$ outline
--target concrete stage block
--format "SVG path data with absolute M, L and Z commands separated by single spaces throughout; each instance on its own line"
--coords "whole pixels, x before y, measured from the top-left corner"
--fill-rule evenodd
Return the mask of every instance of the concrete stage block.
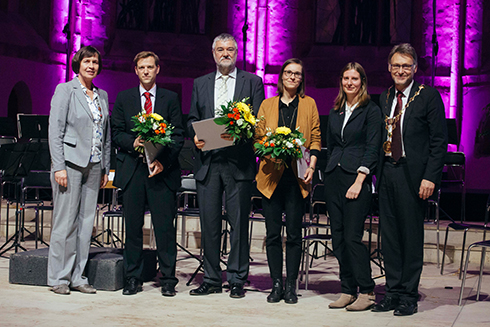
M 93 248 L 90 249 L 89 260 L 84 274 L 89 279 L 89 283 L 99 290 L 118 290 L 124 287 L 124 280 L 123 253 L 122 249 L 106 248 Z M 22 284 L 43 286 L 47 286 L 47 276 L 48 248 L 16 253 L 10 256 L 9 271 L 9 282 L 15 284 Z M 156 276 L 157 272 L 157 266 L 156 251 L 152 250 L 143 250 L 143 277 L 144 282 L 153 280 Z
M 48 255 L 49 249 L 46 248 L 16 253 L 10 256 L 9 269 L 9 282 L 13 284 L 23 284 L 32 285 L 47 286 L 47 271 Z
M 99 248 L 91 248 L 89 259 L 85 271 L 85 275 L 88 279 L 90 284 L 94 286 L 98 290 L 106 290 L 113 291 L 118 290 L 124 287 L 124 277 L 123 258 L 122 251 L 115 251 L 111 249 Z

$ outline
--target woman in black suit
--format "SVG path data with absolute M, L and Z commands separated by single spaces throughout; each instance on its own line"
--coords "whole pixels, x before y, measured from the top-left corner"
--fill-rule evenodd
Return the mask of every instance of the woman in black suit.
M 342 294 L 338 300 L 330 304 L 328 308 L 345 308 L 350 311 L 360 311 L 369 309 L 373 306 L 375 298 L 373 291 L 375 284 L 371 276 L 371 270 L 368 250 L 362 241 L 365 218 L 370 208 L 372 192 L 371 187 L 371 177 L 377 163 L 381 139 L 381 112 L 378 106 L 370 100 L 367 90 L 367 78 L 363 68 L 358 62 L 351 62 L 344 67 L 340 75 L 340 89 L 333 108 L 330 112 L 327 133 L 327 147 L 328 161 L 326 171 L 325 190 L 328 213 L 331 221 L 334 254 L 339 262 Z

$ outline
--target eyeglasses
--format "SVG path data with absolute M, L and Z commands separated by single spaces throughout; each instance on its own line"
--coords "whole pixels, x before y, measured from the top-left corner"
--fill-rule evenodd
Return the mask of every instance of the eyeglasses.
M 300 72 L 294 72 L 289 70 L 285 70 L 283 73 L 283 74 L 286 78 L 290 78 L 293 75 L 295 78 L 300 79 L 302 78 L 302 73 Z
M 414 64 L 410 65 L 406 64 L 401 65 L 397 64 L 393 65 L 390 64 L 390 70 L 399 71 L 401 67 L 403 71 L 410 72 L 413 68 L 415 66 Z
M 215 51 L 220 54 L 224 52 L 226 50 L 228 52 L 235 52 L 237 49 L 234 47 L 224 48 L 218 47 L 220 48 L 216 48 Z

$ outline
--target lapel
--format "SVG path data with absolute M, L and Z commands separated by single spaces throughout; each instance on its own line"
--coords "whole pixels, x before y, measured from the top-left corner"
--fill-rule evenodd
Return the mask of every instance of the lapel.
M 142 111 L 142 107 L 141 102 L 139 90 L 139 84 L 138 86 L 130 90 L 130 92 L 128 98 L 124 100 L 129 102 L 128 103 L 132 105 L 129 105 L 128 108 L 130 110 L 129 114 L 130 114 L 129 118 L 135 116 Z M 127 129 L 130 130 L 135 127 L 134 126 L 134 122 L 130 119 L 127 123 Z
M 338 109 L 335 111 L 334 109 L 332 117 L 333 118 L 331 127 L 332 126 L 335 126 L 335 129 L 338 125 L 340 127 L 339 132 L 339 134 L 342 127 L 345 115 L 345 105 Z M 337 122 L 334 121 L 336 120 Z
M 207 79 L 205 87 L 205 91 L 207 94 L 207 106 L 206 104 L 207 112 L 203 114 L 205 118 L 211 118 L 215 116 L 215 104 L 214 93 L 216 76 L 216 72 L 207 75 Z
M 133 88 L 133 92 L 131 94 L 131 100 L 133 104 L 131 107 L 132 109 L 133 107 L 133 111 L 131 116 L 133 116 L 137 114 L 142 111 L 140 95 L 139 90 L 139 86 L 135 88 Z
M 273 132 L 278 127 L 279 111 L 279 96 L 275 96 L 273 99 L 272 104 L 270 108 L 270 119 L 267 120 L 267 127 L 269 127 Z
M 340 135 L 341 135 L 343 123 L 345 118 L 345 103 L 339 110 L 333 111 L 332 116 L 331 118 L 329 116 L 329 121 L 330 119 L 333 121 L 329 124 L 332 129 L 332 134 L 335 137 L 339 136 L 338 137 L 340 141 L 341 137 Z
M 348 120 L 347 125 L 350 123 L 358 116 L 364 111 L 365 107 L 364 105 L 363 107 L 359 107 L 355 108 Z M 345 104 L 344 107 L 345 109 Z
M 164 93 L 162 89 L 158 87 L 157 87 L 156 91 L 155 104 L 154 112 L 159 114 L 163 117 L 165 116 L 164 113 Z
M 101 111 L 103 119 L 103 122 L 107 121 L 109 116 L 108 105 L 107 101 L 106 99 L 102 97 L 102 94 L 99 88 L 99 102 L 101 107 Z
M 387 132 L 385 118 L 389 116 L 391 112 L 391 108 L 394 98 L 395 90 L 395 86 L 391 86 L 387 91 L 385 98 L 383 99 L 380 98 L 380 104 L 382 112 L 382 122 L 383 126 L 382 131 L 382 138 L 385 140 L 387 137 Z
M 71 84 L 74 90 L 75 96 L 81 105 L 83 109 L 92 120 L 93 116 L 91 111 L 89 107 L 83 91 L 77 77 L 76 77 L 70 81 Z
M 383 108 L 383 112 L 384 116 L 390 116 L 392 106 L 394 99 L 395 92 L 396 88 L 393 86 L 389 89 L 388 98 L 387 100 L 383 99 L 385 104 L 384 104 Z
M 234 96 L 233 100 L 240 100 L 244 98 L 241 96 L 242 90 L 244 86 L 245 82 L 245 77 L 244 72 L 237 68 L 237 76 L 236 80 Z
M 405 112 L 405 115 L 403 123 L 403 130 L 405 130 L 407 126 L 407 124 L 410 119 L 412 111 L 413 111 L 416 99 L 414 99 L 414 100 L 407 108 Z M 421 84 L 415 81 L 414 82 L 410 91 L 409 97 L 407 100 L 407 102 L 411 99 L 419 88 L 420 85 Z

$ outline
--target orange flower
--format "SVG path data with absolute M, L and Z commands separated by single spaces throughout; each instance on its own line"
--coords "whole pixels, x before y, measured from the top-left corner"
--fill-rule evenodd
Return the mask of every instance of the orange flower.
M 267 142 L 263 145 L 266 147 L 270 146 L 269 145 L 269 143 Z
M 160 124 L 161 128 L 166 128 L 167 127 L 165 123 L 162 123 Z
M 273 147 L 276 145 L 274 143 L 270 143 L 270 146 Z
M 236 113 L 238 113 L 239 110 L 237 108 L 233 108 L 233 112 Z
M 231 121 L 229 123 L 230 125 L 234 125 L 232 124 L 235 122 Z
M 158 134 L 156 135 L 160 134 L 160 130 L 155 130 L 155 134 Z
M 228 118 L 234 118 L 234 115 L 231 113 L 229 113 L 227 114 Z
M 236 121 L 237 120 L 240 119 L 240 115 L 238 113 L 234 115 L 236 116 L 234 117 Z

